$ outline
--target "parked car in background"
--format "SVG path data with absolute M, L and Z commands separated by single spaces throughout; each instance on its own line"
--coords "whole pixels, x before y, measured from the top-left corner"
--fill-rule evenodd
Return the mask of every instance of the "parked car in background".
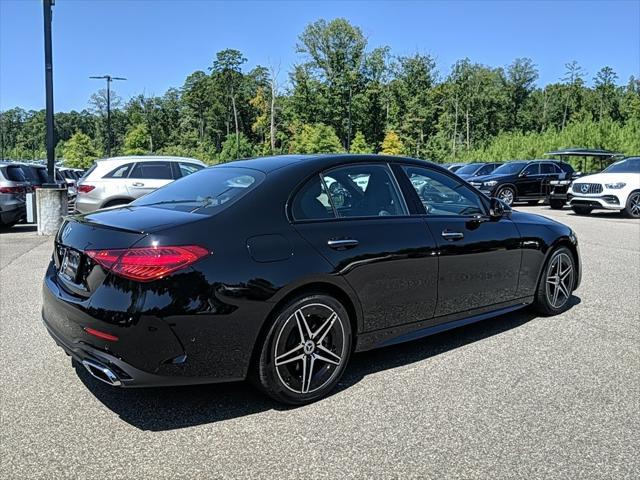
M 459 169 L 468 164 L 464 163 L 450 163 L 448 164 L 444 164 L 443 167 L 452 172 L 456 172 Z
M 204 168 L 205 164 L 199 160 L 188 158 L 160 156 L 125 156 L 111 158 L 97 161 L 85 174 L 77 184 L 77 195 L 74 209 L 81 213 L 87 213 L 103 208 L 126 204 L 175 180 L 184 177 Z
M 412 340 L 533 305 L 543 315 L 555 315 L 570 309 L 572 292 L 579 286 L 582 271 L 576 235 L 570 228 L 546 217 L 513 211 L 497 198 L 489 199 L 444 168 L 421 160 L 375 155 L 294 155 L 240 161 L 208 168 L 170 184 L 125 206 L 67 218 L 58 233 L 44 281 L 42 319 L 53 339 L 95 378 L 114 387 L 134 387 L 209 383 L 250 378 L 265 393 L 282 402 L 298 405 L 316 401 L 330 393 L 346 370 L 351 354 Z M 329 191 L 328 178 L 342 187 Z M 422 193 L 415 185 L 430 185 Z
M 495 169 L 491 174 L 473 178 L 469 183 L 490 197 L 497 197 L 509 205 L 519 202 L 526 202 L 530 204 L 535 204 L 547 197 L 551 181 L 558 179 L 562 175 L 573 174 L 573 168 L 568 163 L 550 160 L 525 160 L 521 161 L 512 161 L 504 164 Z
M 20 163 L 20 167 L 22 168 L 25 177 L 34 189 L 40 188 L 44 184 L 48 182 L 48 177 L 47 168 L 44 164 L 30 163 Z M 55 183 L 65 187 L 68 183 L 56 167 L 55 172 Z
M 498 166 L 502 165 L 502 163 L 494 162 L 475 162 L 463 166 L 453 172 L 463 179 L 468 180 L 474 177 L 487 175 L 492 173 Z
M 570 205 L 574 212 L 581 215 L 589 215 L 593 209 L 601 209 L 622 211 L 629 218 L 640 218 L 640 157 L 630 157 L 614 163 L 598 174 L 584 176 L 573 182 L 571 189 L 572 197 L 570 201 Z
M 7 228 L 12 226 L 21 220 L 26 216 L 26 209 L 25 205 L 26 199 L 26 194 L 31 191 L 31 186 L 24 176 L 24 172 L 19 164 L 8 162 L 0 162 L 0 227 Z

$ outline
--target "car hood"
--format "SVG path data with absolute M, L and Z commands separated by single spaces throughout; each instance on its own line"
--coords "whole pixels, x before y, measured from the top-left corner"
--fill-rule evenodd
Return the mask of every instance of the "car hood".
M 597 173 L 599 174 L 588 175 L 580 177 L 574 180 L 577 183 L 597 183 L 601 184 L 622 182 L 628 185 L 640 185 L 640 174 L 634 173 Z

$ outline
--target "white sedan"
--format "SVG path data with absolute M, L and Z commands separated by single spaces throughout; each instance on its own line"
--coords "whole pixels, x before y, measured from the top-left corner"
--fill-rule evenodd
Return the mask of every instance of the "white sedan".
M 601 173 L 582 177 L 573 182 L 571 189 L 571 196 L 570 205 L 574 212 L 581 215 L 588 215 L 593 209 L 620 210 L 627 216 L 633 218 L 640 218 L 640 157 L 630 157 L 612 164 Z

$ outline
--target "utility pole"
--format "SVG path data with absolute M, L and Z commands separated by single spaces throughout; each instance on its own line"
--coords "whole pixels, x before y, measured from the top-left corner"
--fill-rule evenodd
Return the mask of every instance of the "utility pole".
M 47 163 L 48 182 L 51 186 L 55 186 L 55 142 L 54 119 L 53 90 L 52 40 L 51 32 L 52 28 L 52 7 L 55 3 L 55 0 L 43 0 L 44 26 L 45 71 L 46 110 L 46 141 Z
M 117 80 L 124 81 L 128 79 L 121 77 L 114 77 L 110 75 L 104 75 L 102 76 L 90 76 L 89 79 L 103 79 L 107 81 L 107 157 L 111 157 L 112 139 L 111 121 L 110 94 L 110 85 L 112 81 Z

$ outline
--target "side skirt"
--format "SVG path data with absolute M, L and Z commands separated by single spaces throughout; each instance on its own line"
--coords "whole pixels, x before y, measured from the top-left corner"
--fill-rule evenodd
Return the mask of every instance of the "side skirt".
M 524 308 L 533 302 L 534 297 L 525 297 L 515 301 L 494 305 L 488 308 L 469 311 L 391 328 L 360 334 L 357 340 L 355 351 L 360 352 L 410 341 L 425 337 L 508 313 Z

